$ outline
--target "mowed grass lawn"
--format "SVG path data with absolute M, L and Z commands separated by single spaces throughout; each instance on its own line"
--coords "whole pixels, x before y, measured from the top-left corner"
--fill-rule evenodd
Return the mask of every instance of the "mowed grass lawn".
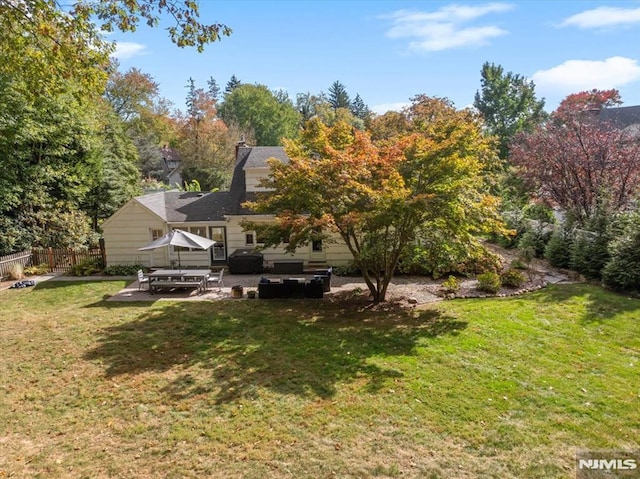
M 322 300 L 116 303 L 103 300 L 125 286 L 121 281 L 81 283 L 45 282 L 32 289 L 0 291 L 0 477 L 37 478 L 364 478 L 376 477 L 447 478 L 573 478 L 575 449 L 639 449 L 640 430 L 640 301 L 585 285 L 556 286 L 517 298 L 449 301 L 414 310 L 368 310 Z

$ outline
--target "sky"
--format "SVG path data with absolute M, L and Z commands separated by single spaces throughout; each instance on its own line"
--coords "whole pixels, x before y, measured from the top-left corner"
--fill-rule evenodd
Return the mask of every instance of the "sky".
M 159 85 L 160 95 L 185 111 L 186 84 L 193 77 L 197 87 L 207 89 L 207 79 L 213 77 L 223 90 L 233 74 L 243 83 L 265 85 L 272 90 L 285 90 L 295 103 L 296 94 L 327 92 L 333 82 L 340 81 L 353 99 L 357 93 L 371 109 L 379 114 L 405 106 L 418 94 L 447 98 L 458 108 L 470 107 L 480 86 L 482 64 L 490 62 L 534 82 L 537 99 L 545 99 L 547 112 L 553 111 L 566 95 L 592 89 L 618 89 L 625 106 L 640 105 L 640 0 L 612 1 L 533 1 L 487 2 L 468 0 L 451 2 L 429 1 L 313 0 L 263 1 L 237 0 L 200 0 L 200 22 L 205 23 L 223 23 L 233 30 L 232 35 L 210 45 L 200 54 L 193 48 L 180 48 L 171 43 L 165 28 L 171 25 L 167 17 L 155 30 L 142 25 L 135 33 L 116 33 L 107 38 L 117 43 L 116 53 L 122 72 L 134 67 L 152 76 Z

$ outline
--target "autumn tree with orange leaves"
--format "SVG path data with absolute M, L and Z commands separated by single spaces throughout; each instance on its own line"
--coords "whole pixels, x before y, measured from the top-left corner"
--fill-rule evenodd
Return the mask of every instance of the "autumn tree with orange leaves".
M 435 228 L 452 235 L 471 235 L 501 228 L 497 211 L 497 199 L 488 195 L 484 175 L 487 165 L 496 157 L 493 143 L 481 132 L 481 120 L 469 110 L 460 111 L 444 100 L 419 95 L 403 114 L 411 125 L 411 130 L 388 136 L 384 141 L 374 142 L 367 132 L 356 130 L 343 122 L 328 127 L 315 118 L 308 122 L 300 140 L 286 143 L 285 149 L 291 161 L 287 164 L 271 159 L 272 174 L 262 185 L 272 190 L 248 205 L 259 213 L 276 214 L 276 223 L 264 224 L 247 221 L 242 225 L 248 230 L 256 230 L 265 240 L 265 246 L 277 246 L 287 237 L 286 249 L 291 252 L 315 239 L 330 241 L 337 236 L 346 244 L 372 295 L 374 302 L 385 301 L 388 287 L 403 251 L 411 245 L 421 230 Z

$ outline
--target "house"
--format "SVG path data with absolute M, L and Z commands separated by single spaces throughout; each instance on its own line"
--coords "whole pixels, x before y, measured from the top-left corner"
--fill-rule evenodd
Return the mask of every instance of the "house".
M 598 119 L 601 121 L 606 122 L 617 129 L 625 130 L 635 136 L 640 135 L 640 105 L 635 106 L 615 107 L 601 109 L 598 113 Z
M 181 165 L 178 153 L 173 149 L 165 145 L 161 150 L 162 159 L 163 161 L 162 165 L 163 169 L 163 180 L 169 185 L 182 185 Z
M 172 247 L 143 252 L 138 249 L 174 229 L 180 229 L 213 239 L 216 243 L 209 251 L 180 249 L 180 261 L 182 265 L 197 266 L 223 266 L 227 264 L 227 259 L 236 249 L 257 248 L 260 244 L 260 240 L 253 231 L 244 231 L 240 223 L 250 217 L 255 221 L 273 221 L 273 215 L 257 215 L 241 205 L 248 199 L 252 199 L 257 192 L 264 191 L 259 185 L 260 180 L 268 176 L 269 170 L 267 160 L 272 157 L 288 163 L 289 159 L 282 147 L 249 147 L 240 142 L 236 150 L 236 160 L 230 190 L 222 192 L 201 192 L 163 191 L 133 198 L 104 222 L 103 227 L 107 261 L 107 265 L 130 264 L 139 264 L 151 267 L 170 266 L 178 260 L 177 249 Z M 312 242 L 308 247 L 300 249 L 293 254 L 287 254 L 282 247 L 261 250 L 266 262 L 270 264 L 277 260 L 290 259 L 302 260 L 306 268 L 345 265 L 353 258 L 345 244 L 339 241 Z

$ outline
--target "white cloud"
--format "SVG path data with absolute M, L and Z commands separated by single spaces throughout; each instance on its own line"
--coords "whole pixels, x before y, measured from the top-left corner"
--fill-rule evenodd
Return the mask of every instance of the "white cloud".
M 409 44 L 410 49 L 417 51 L 439 51 L 447 49 L 468 46 L 477 46 L 487 44 L 489 39 L 508 34 L 506 30 L 493 25 L 463 25 L 488 14 L 495 13 L 500 13 L 510 10 L 514 6 L 504 3 L 491 3 L 471 6 L 457 5 L 449 5 L 441 8 L 434 12 L 415 12 L 404 10 L 400 10 L 384 17 L 392 19 L 394 25 L 385 33 L 388 38 L 412 38 Z
M 392 103 L 378 104 L 371 107 L 371 109 L 375 114 L 381 115 L 387 112 L 392 111 L 400 111 L 406 107 L 410 106 L 412 104 L 409 102 L 395 102 L 397 103 Z
M 116 47 L 115 51 L 110 55 L 113 57 L 119 59 L 129 59 L 136 56 L 143 55 L 147 53 L 147 46 L 139 43 L 129 42 L 116 42 Z
M 603 61 L 570 60 L 550 69 L 537 71 L 531 77 L 537 88 L 541 91 L 568 94 L 594 89 L 608 89 L 617 88 L 640 80 L 640 67 L 637 60 L 617 56 L 609 58 Z
M 568 18 L 563 21 L 559 26 L 574 26 L 585 29 L 590 28 L 601 28 L 619 26 L 626 26 L 640 23 L 640 8 L 629 8 L 607 7 L 602 6 L 594 9 L 584 11 Z

